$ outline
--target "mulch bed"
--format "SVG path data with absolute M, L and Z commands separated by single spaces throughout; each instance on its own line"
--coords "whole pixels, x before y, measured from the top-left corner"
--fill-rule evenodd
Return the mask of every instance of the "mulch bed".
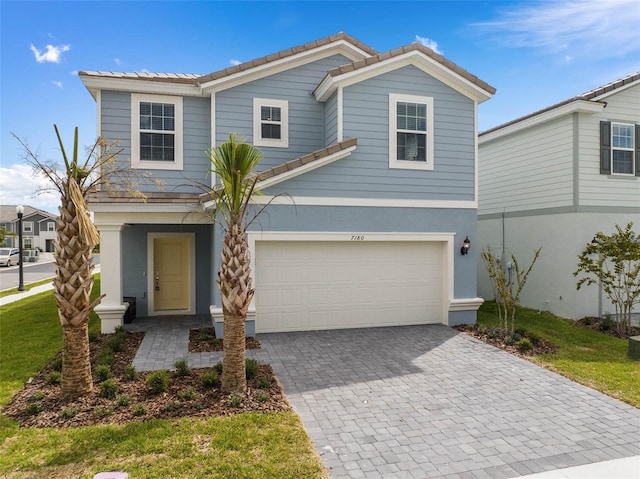
M 463 332 L 493 346 L 497 347 L 517 356 L 525 358 L 542 354 L 553 354 L 557 352 L 557 347 L 548 341 L 543 339 L 538 339 L 537 344 L 533 344 L 533 349 L 525 352 L 519 350 L 516 344 L 505 344 L 505 339 L 510 336 L 509 332 L 504 329 L 498 328 L 487 328 L 477 324 L 473 325 L 464 324 L 453 327 L 458 331 Z
M 615 324 L 605 318 L 590 317 L 586 317 L 574 322 L 574 326 L 576 327 L 596 330 L 602 333 L 623 339 L 627 339 L 632 336 L 640 335 L 640 327 L 631 326 L 629 332 L 624 332 L 618 331 Z
M 190 353 L 223 351 L 223 339 L 217 339 L 215 335 L 215 329 L 212 327 L 205 328 L 193 329 L 189 331 L 189 346 L 188 350 Z M 258 340 L 254 337 L 245 337 L 245 349 L 260 349 L 261 346 Z
M 119 395 L 127 395 L 129 399 L 128 404 L 123 404 L 122 397 L 118 406 L 118 399 L 107 399 L 100 396 L 100 383 L 94 373 L 94 391 L 86 397 L 67 403 L 61 400 L 59 384 L 50 384 L 47 377 L 59 360 L 60 355 L 53 359 L 36 377 L 32 378 L 11 400 L 2 412 L 23 426 L 32 427 L 83 427 L 98 424 L 117 424 L 161 418 L 226 416 L 249 411 L 267 412 L 292 410 L 270 366 L 261 364 L 255 377 L 248 381 L 248 391 L 239 398 L 221 392 L 218 384 L 211 388 L 205 388 L 201 383 L 201 376 L 213 368 L 191 369 L 189 375 L 180 378 L 174 371 L 171 375 L 168 391 L 160 394 L 152 394 L 145 382 L 149 372 L 140 373 L 137 379 L 128 381 L 124 379 L 125 367 L 130 365 L 143 338 L 143 333 L 127 333 L 125 351 L 114 353 L 115 361 L 112 367 L 113 378 L 119 385 Z M 91 344 L 92 363 L 108 336 L 104 334 Z M 27 408 L 35 403 L 41 411 L 34 414 L 27 413 Z

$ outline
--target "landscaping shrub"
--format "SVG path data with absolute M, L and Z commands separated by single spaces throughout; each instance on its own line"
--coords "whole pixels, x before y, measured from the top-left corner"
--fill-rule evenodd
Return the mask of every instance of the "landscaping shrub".
M 146 414 L 147 410 L 146 406 L 142 403 L 137 403 L 133 408 L 132 412 L 134 416 L 141 416 Z
M 133 365 L 127 365 L 124 370 L 123 376 L 126 381 L 132 381 L 138 378 L 139 374 Z
M 36 402 L 41 400 L 45 397 L 44 393 L 40 392 L 41 391 L 36 391 L 29 396 L 28 401 L 29 402 L 31 403 Z
M 101 406 L 97 406 L 94 410 L 95 414 L 100 417 L 105 417 L 111 415 L 113 412 L 113 408 L 109 407 Z
M 95 373 L 98 380 L 102 382 L 110 378 L 111 376 L 111 368 L 104 364 L 102 364 L 95 367 Z
M 171 401 L 167 402 L 164 409 L 169 412 L 178 410 L 182 408 L 182 404 L 180 402 L 171 400 L 173 401 Z
M 174 363 L 174 367 L 176 368 L 176 372 L 177 376 L 184 377 L 190 375 L 191 372 L 187 361 L 183 359 L 179 360 Z
M 181 391 L 178 392 L 178 396 L 181 400 L 185 401 L 189 400 L 195 400 L 197 396 L 196 392 L 193 388 L 193 387 L 190 386 L 185 389 Z
M 150 374 L 146 379 L 146 384 L 150 391 L 154 394 L 159 394 L 164 392 L 168 389 L 169 383 L 169 373 L 165 370 L 158 370 Z
M 609 315 L 605 317 L 600 319 L 599 322 L 599 327 L 600 331 L 608 331 L 613 328 L 614 322 Z
M 115 381 L 111 379 L 107 379 L 100 384 L 100 396 L 109 399 L 115 399 L 116 395 L 119 390 L 119 385 Z
M 257 380 L 258 386 L 262 388 L 267 388 L 267 387 L 271 386 L 272 380 L 270 377 L 266 376 L 259 376 Z
M 113 352 L 120 352 L 124 351 L 125 347 L 125 343 L 126 337 L 123 335 L 117 335 L 117 334 L 109 337 L 105 342 L 103 348 L 109 349 Z
M 212 369 L 203 373 L 201 377 L 201 383 L 204 388 L 210 389 L 216 387 L 220 380 L 220 376 L 216 368 L 212 368 Z
M 258 390 L 256 393 L 256 398 L 257 400 L 262 402 L 266 401 L 269 397 L 269 393 L 266 391 L 262 390 Z
M 54 371 L 62 372 L 62 359 L 63 358 L 59 357 L 55 359 L 54 359 L 51 364 L 51 369 Z
M 222 375 L 222 372 L 223 366 L 221 362 L 219 362 L 213 366 L 213 369 L 216 370 L 219 375 Z
M 507 345 L 513 345 L 515 342 L 514 338 L 511 336 L 506 336 L 504 339 L 504 344 Z
M 60 418 L 68 419 L 72 418 L 76 416 L 78 412 L 77 408 L 71 407 L 63 407 L 59 414 Z
M 209 334 L 206 329 L 202 329 L 199 333 L 199 338 L 201 341 L 205 341 L 209 339 Z
M 97 353 L 95 362 L 96 366 L 101 365 L 106 365 L 110 367 L 114 364 L 115 360 L 113 351 L 109 348 L 103 348 Z
M 119 407 L 125 407 L 130 405 L 131 400 L 129 395 L 125 394 L 118 394 L 116 397 L 116 406 Z
M 62 383 L 61 382 L 62 376 L 60 372 L 56 371 L 52 371 L 48 373 L 47 378 L 46 378 L 48 383 L 53 385 Z
M 90 331 L 88 334 L 89 342 L 94 342 L 98 339 L 100 335 L 98 332 L 94 331 Z
M 529 352 L 533 350 L 533 346 L 532 341 L 528 338 L 523 338 L 516 343 L 516 347 L 521 353 L 525 353 Z
M 541 344 L 542 338 L 540 335 L 534 332 L 528 332 L 526 336 L 531 342 L 533 346 L 537 346 Z
M 28 415 L 36 415 L 43 411 L 45 407 L 41 404 L 37 402 L 31 402 L 25 409 L 25 413 Z
M 252 358 L 248 358 L 245 360 L 246 378 L 248 380 L 249 380 L 256 376 L 259 371 L 259 364 L 257 360 Z
M 242 395 L 237 393 L 232 393 L 230 396 L 230 405 L 233 407 L 237 407 L 241 405 L 244 399 Z

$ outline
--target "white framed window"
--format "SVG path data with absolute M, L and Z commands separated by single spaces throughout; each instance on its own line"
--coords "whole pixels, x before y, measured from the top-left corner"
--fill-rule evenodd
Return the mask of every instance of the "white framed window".
M 131 98 L 131 162 L 132 168 L 141 168 L 171 170 L 183 170 L 183 101 L 182 97 L 159 95 L 138 94 L 132 93 Z
M 289 147 L 288 130 L 288 101 L 271 99 L 253 98 L 253 142 L 254 146 L 261 146 L 285 148 Z
M 397 94 L 391 93 L 389 97 L 389 168 L 430 170 L 434 169 L 433 110 L 433 97 Z
M 33 233 L 33 222 L 23 222 L 23 233 Z
M 615 123 L 611 123 L 612 166 L 612 174 L 623 174 L 634 175 L 634 150 L 635 140 L 634 135 L 635 125 L 631 124 Z
M 23 249 L 33 249 L 33 238 L 31 237 L 24 237 L 23 240 Z
M 52 232 L 56 230 L 56 226 L 55 222 L 47 222 L 47 230 L 48 232 Z

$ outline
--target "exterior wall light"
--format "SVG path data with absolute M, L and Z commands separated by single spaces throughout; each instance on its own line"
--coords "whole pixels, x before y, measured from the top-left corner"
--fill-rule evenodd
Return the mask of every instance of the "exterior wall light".
M 469 240 L 468 236 L 466 236 L 462 244 L 462 246 L 460 250 L 461 255 L 467 255 L 469 251 L 471 244 L 470 240 Z

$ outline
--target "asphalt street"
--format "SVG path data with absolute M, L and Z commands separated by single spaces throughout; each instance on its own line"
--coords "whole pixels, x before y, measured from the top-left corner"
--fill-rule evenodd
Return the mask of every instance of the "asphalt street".
M 35 263 L 24 263 L 23 272 L 23 278 L 25 286 L 32 283 L 55 277 L 55 263 L 51 256 Z M 19 265 L 8 267 L 0 267 L 0 291 L 17 287 L 19 283 Z M 100 259 L 99 255 L 93 255 L 94 265 L 99 265 Z

